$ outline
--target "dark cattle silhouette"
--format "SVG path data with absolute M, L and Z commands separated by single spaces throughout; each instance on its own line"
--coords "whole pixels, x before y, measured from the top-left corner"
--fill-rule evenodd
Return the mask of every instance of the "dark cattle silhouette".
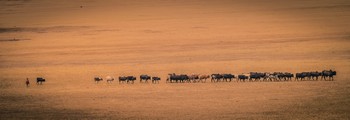
M 124 82 L 129 83 L 133 84 L 136 79 L 136 77 L 132 76 L 120 76 L 119 79 L 119 83 L 124 83 L 122 82 L 126 83 Z
M 103 81 L 103 78 L 99 77 L 94 77 L 95 82 L 98 83 L 99 81 Z
M 123 76 L 119 76 L 118 81 L 119 79 L 119 83 L 122 83 L 125 82 L 123 83 L 127 82 L 127 77 Z
M 236 77 L 232 74 L 222 74 L 223 81 L 230 82 Z
M 252 81 L 254 80 L 255 81 L 259 80 L 260 82 L 260 79 L 265 77 L 267 75 L 265 73 L 251 72 L 250 71 L 249 80 Z
M 326 78 L 328 78 L 328 80 L 332 80 L 333 82 L 334 78 L 332 77 L 336 75 L 336 71 L 331 70 L 327 71 L 328 70 L 323 70 L 321 76 L 322 74 L 321 81 L 322 79 L 327 80 Z
M 220 74 L 212 74 L 211 77 L 211 82 L 219 82 L 222 78 L 223 80 L 223 76 Z
M 317 71 L 313 72 L 309 72 L 309 74 L 312 80 L 318 80 L 318 77 L 322 75 L 322 73 Z
M 132 76 L 127 76 L 127 82 L 130 83 L 128 82 L 133 83 L 134 83 L 134 82 L 136 79 L 136 77 Z
M 292 77 L 294 77 L 294 74 L 286 72 L 282 73 L 284 72 L 274 72 L 272 75 L 276 76 L 278 79 L 278 81 L 287 81 L 292 80 Z
M 176 82 L 182 82 L 182 83 L 187 81 L 188 83 L 189 81 L 189 77 L 185 74 L 177 75 L 174 73 L 172 74 L 167 74 L 170 76 L 166 79 L 168 80 L 166 81 L 171 83 L 175 81 Z
M 292 80 L 292 79 L 294 76 L 294 74 L 290 73 L 289 74 L 288 72 L 284 74 L 286 79 L 288 80 Z
M 162 79 L 159 77 L 152 77 L 152 83 L 160 83 L 158 82 Z
M 151 80 L 151 76 L 143 74 L 144 75 L 140 75 L 140 84 L 144 79 L 146 83 L 147 82 L 149 81 L 147 80 Z
M 300 79 L 302 81 L 306 79 L 304 78 L 309 78 L 310 74 L 309 72 L 304 72 L 300 73 L 296 73 L 296 75 L 295 79 L 299 81 Z
M 275 81 L 279 81 L 286 80 L 285 77 L 285 75 L 281 72 L 275 72 L 271 74 L 277 78 Z
M 239 81 L 241 81 L 246 82 L 244 81 L 248 79 L 248 76 L 241 74 L 242 75 L 238 75 L 237 83 Z
M 45 79 L 41 77 L 37 77 L 36 81 L 37 79 L 37 84 L 41 84 L 46 81 Z

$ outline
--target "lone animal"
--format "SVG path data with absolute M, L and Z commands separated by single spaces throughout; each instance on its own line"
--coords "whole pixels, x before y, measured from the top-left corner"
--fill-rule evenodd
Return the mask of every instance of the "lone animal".
M 41 77 L 37 77 L 37 84 L 41 84 L 46 81 L 45 79 Z

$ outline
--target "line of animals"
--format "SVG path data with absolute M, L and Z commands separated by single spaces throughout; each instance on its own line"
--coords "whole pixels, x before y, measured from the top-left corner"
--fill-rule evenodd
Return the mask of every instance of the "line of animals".
M 148 75 L 140 75 L 140 82 L 144 82 L 143 81 L 147 83 L 149 79 L 150 80 L 153 82 L 151 83 L 160 83 L 158 82 L 162 79 L 160 77 L 154 76 L 152 77 Z M 118 79 L 120 84 L 121 83 L 131 83 L 133 84 L 136 79 L 136 77 L 134 76 L 120 76 Z M 106 79 L 107 83 L 112 83 L 110 82 L 114 81 L 114 78 L 110 76 L 107 76 Z M 94 78 L 95 82 L 99 83 L 97 82 L 102 81 L 103 81 L 103 78 L 101 77 L 96 77 Z
M 316 71 L 310 72 L 303 72 L 294 74 L 286 72 L 275 72 L 271 73 L 267 72 L 251 72 L 247 74 L 241 74 L 236 76 L 232 74 L 215 74 L 207 75 L 193 74 L 189 75 L 185 74 L 174 74 L 176 73 L 168 74 L 166 81 L 168 83 L 185 83 L 185 82 L 189 83 L 202 82 L 206 82 L 207 79 L 211 78 L 211 82 L 232 82 L 235 78 L 237 82 L 242 81 L 242 82 L 249 81 L 247 82 L 262 81 L 292 81 L 292 78 L 295 77 L 295 81 L 314 80 L 322 79 L 327 80 L 334 80 L 333 76 L 337 75 L 336 74 L 336 71 L 330 70 L 324 70 L 321 72 Z M 146 83 L 150 80 L 154 83 L 158 83 L 161 79 L 160 77 L 156 76 L 151 77 L 151 76 L 143 74 L 139 76 L 139 80 L 141 84 L 142 82 Z M 119 83 L 129 83 L 133 84 L 137 77 L 133 76 L 120 76 L 119 78 L 118 76 Z M 112 76 L 107 76 L 106 79 L 107 83 L 113 83 L 111 82 L 115 80 Z M 103 77 L 95 77 L 94 79 L 96 83 L 103 81 Z

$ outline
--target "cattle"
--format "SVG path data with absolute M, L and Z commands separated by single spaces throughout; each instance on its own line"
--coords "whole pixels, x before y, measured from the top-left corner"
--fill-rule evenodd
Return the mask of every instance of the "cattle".
M 317 71 L 313 72 L 309 72 L 309 74 L 312 80 L 316 80 L 314 79 L 318 80 L 318 77 L 322 75 L 322 73 Z
M 123 83 L 127 82 L 127 77 L 124 76 L 120 76 L 119 79 L 119 83 L 122 83 L 125 82 Z
M 224 77 L 220 74 L 212 74 L 211 77 L 211 82 L 218 82 Z
M 230 82 L 236 77 L 232 74 L 212 74 L 211 77 L 211 82 L 220 82 L 221 80 L 225 82 Z
M 119 83 L 124 83 L 122 82 L 126 83 L 124 82 L 128 83 L 132 83 L 133 84 L 136 79 L 136 77 L 132 76 L 120 76 L 119 79 Z
M 159 77 L 152 77 L 152 83 L 160 83 L 158 82 L 162 79 Z
M 293 76 L 294 78 L 294 75 L 292 73 L 284 72 L 285 73 L 281 72 L 274 72 L 273 75 L 278 78 L 279 81 L 288 81 L 292 79 Z
M 106 79 L 107 83 L 112 83 L 113 80 L 114 82 L 114 78 L 110 76 L 107 76 Z
M 236 77 L 232 74 L 222 74 L 223 80 L 223 81 L 230 82 Z
M 331 70 L 327 71 L 329 70 L 323 70 L 321 75 L 321 77 L 322 75 L 321 80 L 324 79 L 325 81 L 327 77 L 329 79 L 327 80 L 332 80 L 333 82 L 334 78 L 332 77 L 336 75 L 336 71 Z
M 196 82 L 197 82 L 198 79 L 199 81 L 199 74 L 194 74 L 187 76 L 189 77 L 189 81 L 193 80 L 191 81 Z
M 268 75 L 267 76 L 270 81 L 276 81 L 280 79 L 278 75 L 270 74 Z
M 143 74 L 145 75 L 140 75 L 140 82 L 141 84 L 142 80 L 145 80 L 145 82 L 148 82 L 148 80 L 151 80 L 151 76 L 147 75 Z
M 99 77 L 94 77 L 94 80 L 97 84 L 99 81 L 103 81 L 103 78 Z
M 166 83 L 170 82 L 171 84 L 173 81 L 177 81 L 175 79 L 175 73 L 170 74 L 169 72 L 168 77 L 166 80 Z
M 301 80 L 302 81 L 306 79 L 304 78 L 309 78 L 309 74 L 310 76 L 309 72 L 304 72 L 300 73 L 296 73 L 296 75 L 295 80 L 299 80 L 297 81 Z
M 199 77 L 199 81 L 204 82 L 206 82 L 207 79 L 211 77 L 208 75 L 200 75 Z
M 254 80 L 255 81 L 259 80 L 260 82 L 261 78 L 263 78 L 267 75 L 265 73 L 251 72 L 250 71 L 249 80 L 252 81 Z
M 242 75 L 238 75 L 237 83 L 239 81 L 241 81 L 245 82 L 245 80 L 248 80 L 248 76 L 241 74 Z
M 296 73 L 295 79 L 298 80 L 318 80 L 318 77 L 322 76 L 321 77 L 321 81 L 322 79 L 327 80 L 326 78 L 328 78 L 328 80 L 333 80 L 333 76 L 336 75 L 336 71 L 328 70 L 324 70 L 321 72 L 316 71 L 310 72 L 308 72 Z
M 264 73 L 263 80 L 264 81 L 277 81 L 278 80 L 278 76 L 274 73 Z
M 276 80 L 280 81 L 285 80 L 286 80 L 285 75 L 281 72 L 274 72 L 272 75 L 278 78 Z
M 296 73 L 295 78 L 296 81 L 302 81 L 307 80 L 308 77 L 309 79 L 308 75 L 309 77 L 309 73 L 307 72 L 303 72 L 299 73 Z
M 170 76 L 167 78 L 167 82 L 168 82 L 172 83 L 173 81 L 177 82 L 181 82 L 182 83 L 187 81 L 188 83 L 189 81 L 189 77 L 185 74 L 176 75 L 175 73 L 171 74 L 167 74 Z
M 294 74 L 290 73 L 286 72 L 288 73 L 285 73 L 285 76 L 287 80 L 292 80 L 292 79 L 294 76 Z
M 127 80 L 128 84 L 130 82 L 133 84 L 136 79 L 136 77 L 132 76 L 127 76 Z
M 183 74 L 177 74 L 173 73 L 171 74 L 167 74 L 169 75 L 165 82 L 169 83 L 176 82 L 176 83 L 195 82 L 206 82 L 206 79 L 211 78 L 211 82 L 230 82 L 236 78 L 237 77 L 237 82 L 241 81 L 245 82 L 246 80 L 251 81 L 289 81 L 294 77 L 294 74 L 286 72 L 272 72 L 274 73 L 266 72 L 251 72 L 247 74 L 239 74 L 241 75 L 236 76 L 232 74 L 215 74 L 207 75 L 193 74 L 189 75 Z M 323 70 L 322 72 L 314 71 L 310 72 L 306 72 L 296 73 L 295 76 L 295 81 L 314 80 L 318 80 L 318 77 L 321 77 L 321 79 L 328 80 L 334 80 L 333 76 L 337 75 L 336 74 L 336 71 L 328 70 Z M 152 80 L 152 83 L 159 83 L 160 79 L 159 77 L 152 77 L 148 75 L 144 74 L 143 74 L 141 75 L 140 76 L 140 81 L 142 84 L 142 81 L 148 82 L 148 80 Z M 132 76 L 119 76 L 119 83 L 133 83 L 136 79 L 136 77 Z M 38 77 L 37 80 L 37 84 L 42 84 L 42 82 L 46 82 L 44 78 Z M 109 84 L 110 83 L 115 79 L 113 77 L 109 76 L 108 76 L 105 78 Z M 100 77 L 95 77 L 94 79 L 98 84 L 98 82 L 104 80 Z
M 40 85 L 47 80 L 45 80 L 45 79 L 41 77 L 37 77 L 37 84 L 39 85 L 40 83 Z

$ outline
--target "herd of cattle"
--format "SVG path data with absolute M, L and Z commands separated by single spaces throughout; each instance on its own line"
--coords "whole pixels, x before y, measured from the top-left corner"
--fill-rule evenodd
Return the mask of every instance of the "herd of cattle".
M 173 74 L 168 74 L 168 78 L 166 80 L 167 83 L 185 83 L 185 82 L 189 83 L 194 82 L 192 83 L 199 82 L 207 82 L 205 81 L 210 78 L 211 82 L 230 82 L 236 79 L 237 82 L 243 81 L 241 82 L 249 81 L 247 82 L 262 81 L 292 81 L 292 78 L 295 78 L 295 81 L 314 80 L 318 80 L 319 78 L 325 80 L 334 80 L 332 77 L 336 75 L 336 71 L 330 70 L 324 70 L 321 72 L 316 71 L 310 72 L 303 72 L 294 74 L 286 72 L 275 72 L 271 73 L 267 72 L 251 72 L 247 74 L 234 75 L 232 74 L 215 74 L 207 75 L 193 74 L 189 75 L 185 74 L 179 74 L 171 73 Z M 142 82 L 147 82 L 150 80 L 154 83 L 158 83 L 161 79 L 160 77 L 154 76 L 152 77 L 148 75 L 140 75 L 139 77 L 139 81 Z M 134 83 L 134 82 L 137 78 L 134 76 L 120 76 L 118 79 L 120 84 L 121 83 Z M 109 76 L 105 78 L 108 83 L 110 83 L 115 80 L 114 79 L 113 77 Z M 98 84 L 98 82 L 103 80 L 103 78 L 99 77 L 95 77 L 94 79 Z
M 153 84 L 154 83 L 160 83 L 158 82 L 162 79 L 159 77 L 154 76 L 152 77 L 148 75 L 140 75 L 140 82 L 144 81 L 147 82 L 149 81 L 147 80 L 151 80 Z M 134 82 L 136 79 L 136 77 L 134 76 L 120 76 L 118 79 L 120 84 L 121 83 L 134 83 Z M 110 82 L 114 81 L 114 78 L 110 76 L 107 76 L 106 79 L 107 83 L 112 83 Z M 96 77 L 94 78 L 95 82 L 103 81 L 103 78 L 101 77 Z

